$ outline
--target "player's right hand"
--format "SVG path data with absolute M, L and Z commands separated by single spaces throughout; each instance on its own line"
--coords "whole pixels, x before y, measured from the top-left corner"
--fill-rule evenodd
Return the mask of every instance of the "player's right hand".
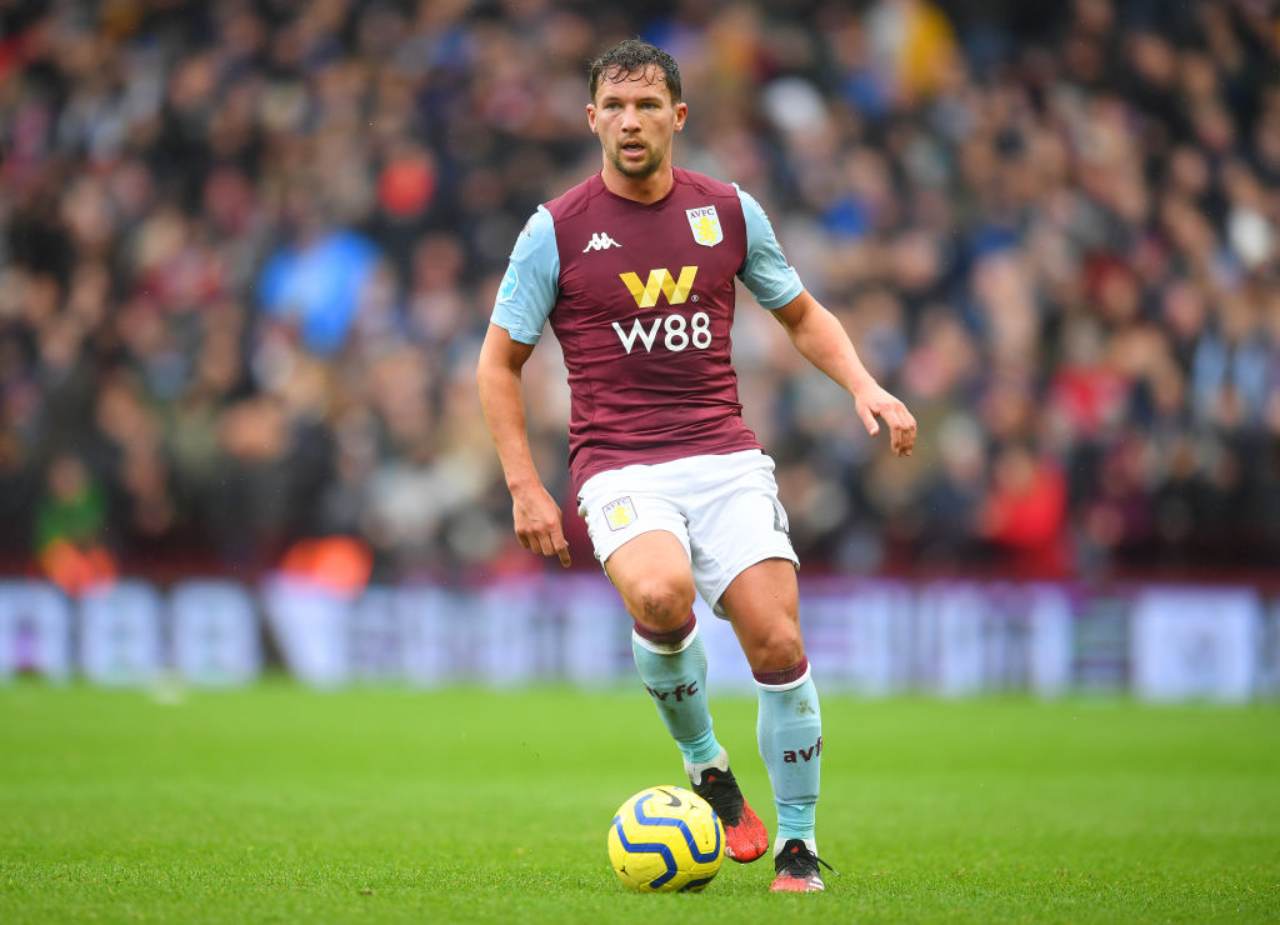
M 513 517 L 515 532 L 522 546 L 534 552 L 547 556 L 557 556 L 563 568 L 568 568 L 571 563 L 568 545 L 563 532 L 561 510 L 543 486 L 538 485 L 529 489 L 513 491 Z

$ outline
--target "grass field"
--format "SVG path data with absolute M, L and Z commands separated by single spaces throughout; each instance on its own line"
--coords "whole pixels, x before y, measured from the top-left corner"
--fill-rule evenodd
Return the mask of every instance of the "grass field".
M 1126 702 L 997 700 L 957 701 L 825 699 L 824 801 L 819 816 L 820 851 L 840 870 L 822 896 L 771 896 L 769 862 L 726 867 L 703 895 L 626 895 L 606 863 L 605 829 L 617 804 L 646 784 L 679 783 L 679 761 L 647 699 L 639 690 L 589 694 L 550 688 L 527 692 L 362 690 L 321 695 L 275 681 L 242 692 L 189 694 L 172 704 L 142 693 L 22 684 L 0 688 L 0 921 L 307 922 L 762 922 L 780 915 L 818 916 L 829 922 L 1157 922 L 1280 921 L 1280 708 L 1145 707 Z M 715 703 L 716 723 L 745 788 L 771 826 L 774 816 L 754 742 L 754 701 L 726 698 Z

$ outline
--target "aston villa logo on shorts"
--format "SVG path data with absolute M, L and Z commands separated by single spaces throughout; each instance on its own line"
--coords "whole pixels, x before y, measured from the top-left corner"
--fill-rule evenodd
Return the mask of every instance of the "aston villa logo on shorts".
M 723 239 L 723 232 L 714 205 L 685 210 L 694 238 L 697 244 L 710 247 L 720 243 Z
M 603 511 L 607 524 L 612 531 L 624 529 L 637 519 L 637 514 L 633 503 L 630 497 L 623 497 L 610 502 L 604 506 Z

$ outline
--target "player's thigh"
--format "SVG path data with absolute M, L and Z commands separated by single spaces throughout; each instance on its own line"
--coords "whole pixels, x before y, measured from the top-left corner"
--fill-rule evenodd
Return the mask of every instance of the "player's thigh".
M 799 563 L 787 533 L 787 518 L 778 498 L 772 460 L 758 452 L 727 455 L 718 459 L 718 469 L 703 481 L 702 490 L 689 497 L 687 511 L 690 543 L 696 584 L 703 597 L 720 615 L 724 615 L 724 596 L 731 583 L 753 566 L 771 559 L 786 560 L 794 570 Z
M 720 606 L 730 621 L 754 672 L 775 671 L 796 665 L 805 655 L 799 624 L 798 605 L 798 583 L 794 564 L 790 559 L 770 558 L 751 565 L 732 579 L 720 599 Z
M 659 467 L 637 465 L 600 473 L 587 480 L 580 491 L 578 513 L 584 519 L 596 558 L 612 579 L 614 571 L 612 560 L 619 550 L 641 537 L 654 532 L 665 532 L 675 539 L 684 568 L 688 571 L 689 541 L 686 519 L 676 499 L 671 498 Z M 676 557 L 675 552 L 665 556 L 660 548 L 655 554 L 659 566 Z M 648 549 L 654 542 L 647 541 L 632 549 Z M 640 556 L 633 551 L 623 557 L 629 560 Z
M 605 563 L 606 573 L 619 592 L 631 615 L 646 626 L 659 631 L 676 628 L 687 619 L 695 596 L 694 580 L 688 551 L 676 534 L 664 529 L 654 529 L 634 536 L 612 552 Z

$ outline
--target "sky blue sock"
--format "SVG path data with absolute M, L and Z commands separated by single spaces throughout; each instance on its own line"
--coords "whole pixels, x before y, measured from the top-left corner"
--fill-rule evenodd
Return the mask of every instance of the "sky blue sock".
M 805 660 L 792 668 L 777 672 L 757 673 L 758 699 L 758 743 L 774 792 L 778 818 L 777 835 L 779 845 L 792 838 L 801 838 L 811 843 L 815 837 L 815 815 L 820 786 L 820 758 L 822 747 L 820 708 L 816 689 Z
M 665 634 L 648 633 L 638 626 L 632 637 L 633 656 L 641 679 L 687 763 L 700 764 L 714 761 L 722 750 L 714 735 L 706 691 L 707 660 L 704 646 L 696 631 L 696 624 L 691 614 L 688 622 L 678 630 Z

